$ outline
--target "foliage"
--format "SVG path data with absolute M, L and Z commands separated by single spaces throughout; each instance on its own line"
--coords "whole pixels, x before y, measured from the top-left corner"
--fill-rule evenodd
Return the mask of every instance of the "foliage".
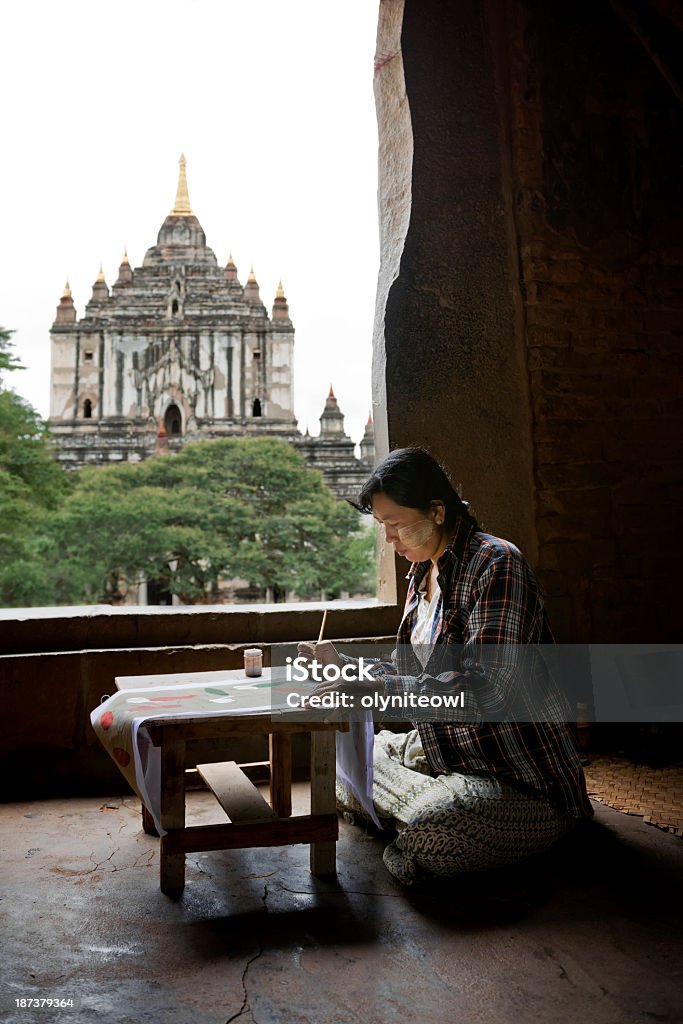
M 264 438 L 240 438 L 188 444 L 179 454 L 159 456 L 139 464 L 82 469 L 75 474 L 75 487 L 49 519 L 49 534 L 56 557 L 51 572 L 56 603 L 120 602 L 127 588 L 142 578 L 158 581 L 185 604 L 218 600 L 220 580 L 239 578 L 254 586 L 294 592 L 303 597 L 369 589 L 372 569 L 372 537 L 361 526 L 355 509 L 335 499 L 317 472 L 308 468 L 299 454 L 284 440 Z
M 3 372 L 25 368 L 20 363 L 12 351 L 12 346 L 11 337 L 14 332 L 0 327 L 0 385 L 2 381 Z
M 12 391 L 1 389 L 0 394 L 0 468 L 13 478 L 26 486 L 31 501 L 42 507 L 55 508 L 69 487 L 66 476 L 54 460 L 50 450 L 47 426 L 30 404 Z
M 46 425 L 37 412 L 22 398 L 10 390 L 0 388 L 0 605 L 11 606 L 52 603 L 52 587 L 44 569 L 46 555 L 51 545 L 46 529 L 48 512 L 57 507 L 69 488 L 66 476 L 52 458 Z M 12 352 L 11 332 L 0 328 L 0 372 L 22 369 Z
M 35 499 L 29 487 L 17 476 L 0 467 L 0 604 L 7 607 L 49 604 L 53 601 L 52 587 L 44 570 L 45 560 L 45 548 L 50 546 L 45 537 L 43 525 L 44 511 Z
M 125 599 L 127 589 L 142 579 L 156 581 L 187 604 L 219 600 L 221 580 L 242 579 L 252 586 L 309 597 L 371 590 L 373 546 L 371 533 L 362 527 L 356 510 L 336 500 L 318 472 L 308 468 L 302 457 L 286 441 L 270 438 L 242 438 L 189 444 L 177 455 L 159 456 L 139 464 L 85 468 L 67 475 L 52 458 L 47 427 L 35 410 L 13 391 L 0 387 L 0 606 L 119 602 Z M 11 332 L 0 328 L 0 374 L 22 368 L 12 351 Z

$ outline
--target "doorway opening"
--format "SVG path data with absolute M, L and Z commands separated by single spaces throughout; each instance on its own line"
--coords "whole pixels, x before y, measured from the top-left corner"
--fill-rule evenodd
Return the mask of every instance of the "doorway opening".
M 167 435 L 180 435 L 182 432 L 182 418 L 180 410 L 177 405 L 173 404 L 167 408 L 164 419 L 164 424 Z

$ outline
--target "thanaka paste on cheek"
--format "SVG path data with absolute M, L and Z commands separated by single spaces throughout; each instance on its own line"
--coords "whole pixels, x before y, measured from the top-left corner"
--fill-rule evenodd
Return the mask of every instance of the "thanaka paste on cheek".
M 433 533 L 434 525 L 431 519 L 425 519 L 413 524 L 399 528 L 397 531 L 401 543 L 405 545 L 407 549 L 414 549 L 420 547 L 429 541 Z

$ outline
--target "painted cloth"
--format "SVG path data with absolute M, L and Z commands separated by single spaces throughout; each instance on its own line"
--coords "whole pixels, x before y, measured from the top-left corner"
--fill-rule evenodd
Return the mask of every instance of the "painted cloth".
M 156 827 L 161 835 L 165 834 L 160 823 L 161 783 L 161 763 L 160 748 L 153 746 L 146 724 L 151 720 L 200 716 L 224 716 L 271 712 L 271 683 L 269 678 L 259 681 L 245 679 L 239 681 L 228 680 L 211 683 L 180 684 L 121 690 L 111 696 L 90 714 L 91 724 L 99 739 L 133 789 L 152 814 Z
M 336 731 L 336 777 L 344 792 L 352 793 L 359 811 L 378 827 L 382 827 L 374 806 L 373 797 L 374 771 L 373 756 L 374 730 L 371 711 L 367 711 L 361 718 L 350 722 L 348 731 Z
M 400 735 L 383 729 L 375 738 L 373 795 L 376 812 L 385 828 L 395 828 L 399 835 L 385 847 L 383 858 L 388 871 L 403 884 L 409 885 L 429 875 L 450 876 L 465 872 L 490 870 L 519 862 L 548 851 L 572 826 L 547 799 L 522 792 L 490 775 L 466 775 L 454 773 L 432 777 L 417 729 Z M 337 781 L 338 808 L 368 820 L 368 813 L 339 777 Z
M 90 714 L 90 719 L 95 733 L 130 785 L 150 811 L 160 835 L 166 834 L 160 824 L 161 784 L 161 749 L 152 743 L 147 726 L 148 721 L 170 718 L 243 715 L 271 711 L 278 691 L 286 698 L 291 689 L 290 685 L 273 682 L 269 669 L 265 669 L 263 678 L 218 679 L 212 682 L 180 683 L 123 689 L 108 698 Z M 360 808 L 376 825 L 380 824 L 375 813 L 372 800 L 373 772 L 373 725 L 370 711 L 360 721 L 351 722 L 348 731 L 336 732 L 337 775 L 346 786 L 359 794 Z

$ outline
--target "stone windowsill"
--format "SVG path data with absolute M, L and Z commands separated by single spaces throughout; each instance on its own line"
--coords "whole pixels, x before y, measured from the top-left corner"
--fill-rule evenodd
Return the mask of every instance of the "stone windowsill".
M 323 611 L 328 610 L 326 638 L 333 639 L 395 635 L 401 612 L 395 603 L 383 603 L 375 599 L 287 604 L 156 606 L 111 607 L 107 605 L 0 609 L 0 655 L 106 649 L 214 644 L 276 643 L 308 639 L 317 636 Z

